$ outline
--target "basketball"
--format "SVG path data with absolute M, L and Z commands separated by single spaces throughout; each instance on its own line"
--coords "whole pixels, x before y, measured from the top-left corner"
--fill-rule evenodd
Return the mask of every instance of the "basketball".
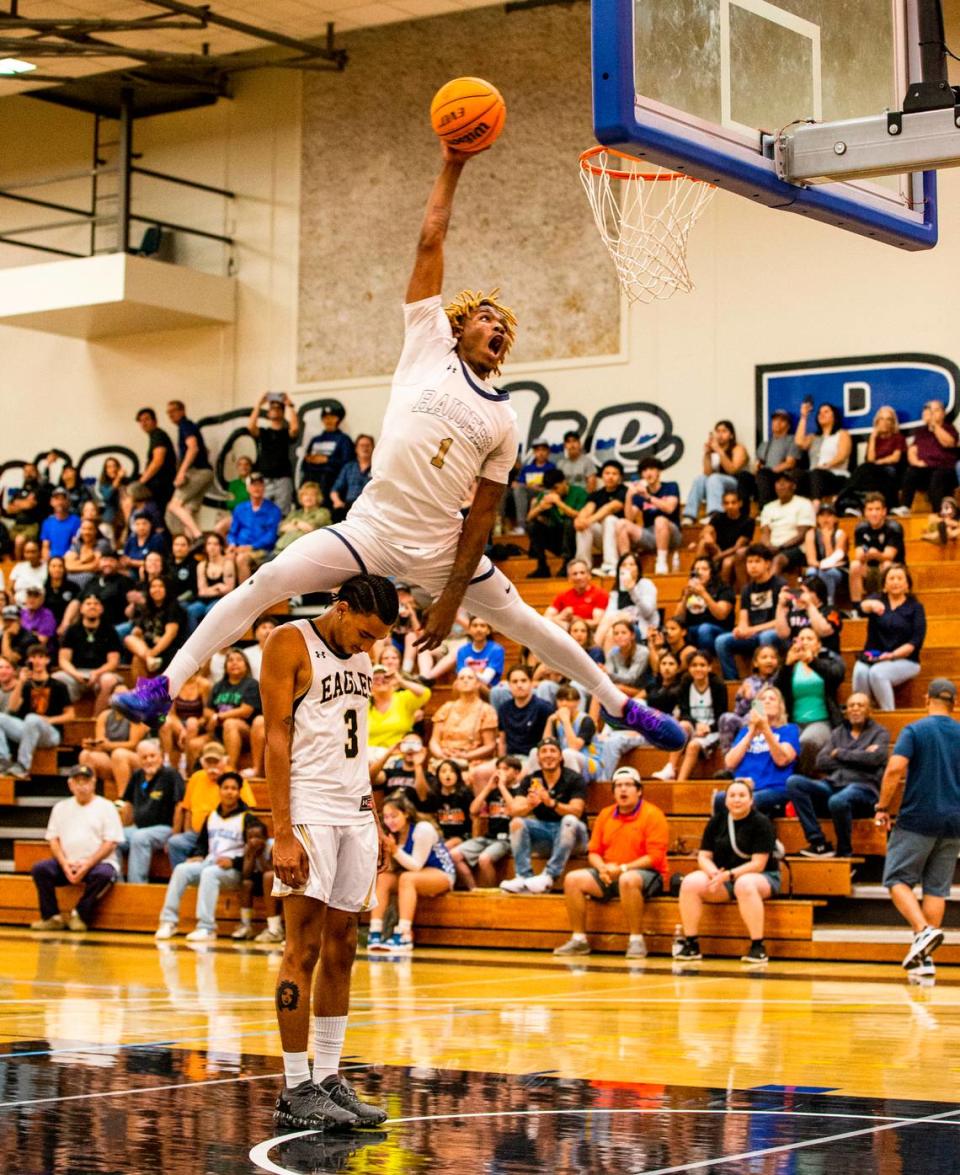
M 442 140 L 461 152 L 475 152 L 490 146 L 502 132 L 506 116 L 506 107 L 500 92 L 486 80 L 472 77 L 460 77 L 447 83 L 439 89 L 432 101 L 430 111 L 433 129 Z

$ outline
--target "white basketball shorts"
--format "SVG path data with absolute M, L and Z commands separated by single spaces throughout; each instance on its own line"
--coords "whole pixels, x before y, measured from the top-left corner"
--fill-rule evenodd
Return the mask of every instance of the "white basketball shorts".
M 351 912 L 369 911 L 376 906 L 375 892 L 379 849 L 376 823 L 372 820 L 368 823 L 356 825 L 294 825 L 294 834 L 304 847 L 309 861 L 308 879 L 303 887 L 295 888 L 285 885 L 275 876 L 272 893 L 276 897 L 299 895 L 310 897 L 336 909 Z

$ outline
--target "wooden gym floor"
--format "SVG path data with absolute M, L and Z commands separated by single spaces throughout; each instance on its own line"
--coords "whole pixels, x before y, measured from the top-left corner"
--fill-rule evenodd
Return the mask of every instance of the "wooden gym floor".
M 935 986 L 912 985 L 898 966 L 777 961 L 757 975 L 728 960 L 707 960 L 695 971 L 678 974 L 663 956 L 632 965 L 619 956 L 592 956 L 567 962 L 541 954 L 423 948 L 404 960 L 358 958 L 344 1068 L 360 1090 L 389 1109 L 390 1120 L 379 1132 L 278 1137 L 271 1114 L 280 1074 L 272 995 L 280 953 L 227 940 L 191 948 L 180 938 L 158 947 L 149 936 L 128 934 L 42 935 L 5 927 L 0 935 L 0 1170 L 11 1175 L 292 1172 L 436 1173 L 519 1175 L 529 1172 L 658 1175 L 679 1171 L 814 1175 L 953 1175 L 960 1170 L 960 968 L 940 966 Z

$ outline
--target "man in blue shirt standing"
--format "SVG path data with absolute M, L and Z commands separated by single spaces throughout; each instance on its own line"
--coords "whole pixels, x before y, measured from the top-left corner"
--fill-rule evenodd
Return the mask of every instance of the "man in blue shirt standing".
M 911 926 L 915 937 L 901 965 L 915 976 L 932 978 L 935 970 L 930 956 L 943 941 L 942 923 L 960 849 L 960 724 L 950 716 L 958 693 L 953 683 L 945 678 L 935 678 L 928 688 L 928 716 L 906 726 L 901 732 L 884 775 L 875 819 L 879 828 L 890 829 L 892 812 L 901 796 L 896 826 L 889 838 L 883 880 L 898 911 Z M 921 885 L 923 902 L 918 902 L 912 888 Z
M 227 537 L 228 553 L 236 559 L 239 581 L 245 581 L 273 550 L 276 543 L 282 513 L 277 505 L 265 497 L 265 479 L 262 473 L 254 471 L 248 479 L 249 500 L 241 503 L 235 509 Z

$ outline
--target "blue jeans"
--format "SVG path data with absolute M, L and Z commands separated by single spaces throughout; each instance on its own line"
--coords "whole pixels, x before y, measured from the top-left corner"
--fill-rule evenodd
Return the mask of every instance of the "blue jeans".
M 854 818 L 872 816 L 878 797 L 877 791 L 867 785 L 854 783 L 835 790 L 827 780 L 818 780 L 800 775 L 791 775 L 787 781 L 788 798 L 793 803 L 809 844 L 823 843 L 824 837 L 817 818 L 817 812 L 828 811 L 836 832 L 838 856 L 850 856 L 852 852 L 852 822 Z
M 623 756 L 630 750 L 647 745 L 643 736 L 629 731 L 618 731 L 608 727 L 603 738 L 599 743 L 601 758 L 601 773 L 599 778 L 609 780 L 620 763 Z
M 148 883 L 152 855 L 155 848 L 162 848 L 167 841 L 172 831 L 171 825 L 160 825 L 141 828 L 132 825 L 124 827 L 124 840 L 118 843 L 117 847 L 120 854 L 124 856 L 128 855 L 127 882 L 141 884 Z
M 61 729 L 54 726 L 41 716 L 32 713 L 21 719 L 12 715 L 0 714 L 0 757 L 10 760 L 10 749 L 8 739 L 19 744 L 17 758 L 18 762 L 26 770 L 30 772 L 34 750 L 56 748 L 61 743 Z
M 567 814 L 558 822 L 550 822 L 528 817 L 522 819 L 521 827 L 517 830 L 511 827 L 510 836 L 518 877 L 532 877 L 531 853 L 534 848 L 550 848 L 550 855 L 545 871 L 556 880 L 561 876 L 568 860 L 576 852 L 586 852 L 589 836 L 585 824 L 575 816 Z
M 773 629 L 766 629 L 757 636 L 738 638 L 727 632 L 717 637 L 715 647 L 724 680 L 738 680 L 740 676 L 735 660 L 735 654 L 752 655 L 758 645 L 770 645 L 779 649 L 782 643 Z
M 823 580 L 827 591 L 827 604 L 832 607 L 835 603 L 836 594 L 838 589 L 845 579 L 845 572 L 837 568 L 828 568 L 826 569 L 816 569 L 814 574 L 818 577 Z
M 512 698 L 509 686 L 504 680 L 491 687 L 489 702 L 499 714 L 500 707 Z M 546 678 L 535 686 L 533 692 L 536 696 L 546 701 L 551 705 L 555 705 L 556 693 L 559 688 L 559 683 Z
M 707 621 L 696 624 L 690 624 L 688 630 L 688 639 L 700 650 L 714 654 L 717 639 L 726 631 L 723 626 L 715 622 Z
M 199 834 L 191 830 L 187 830 L 170 836 L 166 843 L 166 849 L 172 868 L 186 861 L 193 851 L 199 838 Z
M 204 600 L 194 600 L 182 605 L 187 613 L 188 621 L 188 633 L 192 634 L 201 621 L 212 606 L 213 602 Z
M 754 794 L 754 809 L 772 818 L 776 815 L 781 815 L 788 799 L 787 787 L 785 785 L 765 788 L 757 790 Z M 713 814 L 725 812 L 725 790 L 714 793 L 713 801 Z
M 722 510 L 723 494 L 728 490 L 736 490 L 738 486 L 736 476 L 721 473 L 712 473 L 708 475 L 700 474 L 693 479 L 684 507 L 684 517 L 697 518 L 701 505 L 705 502 L 708 515 Z
M 241 885 L 241 873 L 235 869 L 223 869 L 213 860 L 187 861 L 177 866 L 168 884 L 163 908 L 160 917 L 160 922 L 178 923 L 181 900 L 187 887 L 195 885 L 199 886 L 196 907 L 197 929 L 216 931 L 216 906 L 221 888 L 236 889 Z

